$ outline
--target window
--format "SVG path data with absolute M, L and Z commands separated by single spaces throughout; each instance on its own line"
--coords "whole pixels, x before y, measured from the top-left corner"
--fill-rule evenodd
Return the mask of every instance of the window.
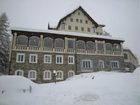
M 103 60 L 99 60 L 98 65 L 100 69 L 103 69 L 104 67 L 104 61 Z
M 32 80 L 36 80 L 37 77 L 36 76 L 37 74 L 35 70 L 30 70 L 28 73 L 28 78 Z
M 95 43 L 91 41 L 87 41 L 86 46 L 87 50 L 94 50 L 95 52 L 96 48 Z
M 118 44 L 114 44 L 113 47 L 114 51 L 120 51 L 121 50 L 121 46 Z
M 57 80 L 63 80 L 63 71 L 57 71 L 56 81 Z
M 16 44 L 18 45 L 27 46 L 28 42 L 28 37 L 24 35 L 21 35 L 17 36 Z
M 43 79 L 46 80 L 51 80 L 51 71 L 49 70 L 45 70 L 43 73 Z
M 74 64 L 74 56 L 68 56 L 68 64 Z
M 78 12 L 78 15 L 80 15 L 80 12 Z
M 44 55 L 44 63 L 46 63 L 50 64 L 52 61 L 52 56 L 50 55 Z
M 117 61 L 111 61 L 111 68 L 116 69 L 120 68 L 119 67 L 119 62 Z
M 79 22 L 79 19 L 76 19 L 76 22 Z
M 29 59 L 29 63 L 37 63 L 37 54 L 30 54 Z
M 63 64 L 63 55 L 56 55 L 56 64 Z
M 88 24 L 88 22 L 89 21 L 85 20 L 85 23 Z
M 15 75 L 21 76 L 25 75 L 24 74 L 23 70 L 16 70 L 15 73 Z
M 90 32 L 90 28 L 87 28 L 87 31 Z
M 38 47 L 39 47 L 39 44 L 40 38 L 36 36 L 33 36 L 29 38 L 29 46 Z
M 16 62 L 19 63 L 24 63 L 25 61 L 25 54 L 23 53 L 17 53 Z
M 70 21 L 73 22 L 73 18 L 71 18 Z
M 85 49 L 85 42 L 82 40 L 78 40 L 76 43 L 77 48 L 80 49 Z
M 78 26 L 75 26 L 75 30 L 78 30 Z
M 84 31 L 84 27 L 81 27 L 81 31 Z
M 74 70 L 73 72 L 72 70 L 68 72 L 68 77 L 71 77 L 75 75 Z
M 90 60 L 83 60 L 82 63 L 82 68 L 88 70 L 92 69 L 92 61 Z
M 53 39 L 49 37 L 45 37 L 44 40 L 44 47 L 49 48 L 53 48 Z
M 83 22 L 80 18 L 80 23 L 82 23 Z
M 60 38 L 56 38 L 55 41 L 55 48 L 64 48 L 64 40 Z
M 74 46 L 75 43 L 74 40 L 69 40 L 68 38 L 67 43 L 67 47 L 70 48 L 75 48 L 75 44 Z
M 124 59 L 128 59 L 128 56 L 125 52 L 124 55 Z
M 69 25 L 68 24 L 68 29 L 71 30 L 71 26 Z

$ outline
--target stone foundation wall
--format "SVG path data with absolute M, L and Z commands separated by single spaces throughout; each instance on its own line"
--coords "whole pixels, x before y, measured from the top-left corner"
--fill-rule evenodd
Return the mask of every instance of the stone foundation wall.
M 52 53 L 33 52 L 26 51 L 12 51 L 11 60 L 10 70 L 10 74 L 14 75 L 16 70 L 23 70 L 24 72 L 24 76 L 27 77 L 28 77 L 28 71 L 31 70 L 36 70 L 37 72 L 37 80 L 35 82 L 41 83 L 44 82 L 52 82 L 54 81 L 53 77 L 51 80 L 43 80 L 43 71 L 48 70 L 50 70 L 52 73 L 52 78 L 53 76 L 53 70 L 57 70 L 56 71 L 61 70 L 63 71 L 64 81 L 67 77 L 68 79 L 68 71 L 72 70 L 77 74 L 81 73 L 81 62 L 83 59 L 87 59 L 92 60 L 93 69 L 92 72 L 99 71 L 99 70 L 103 70 L 110 71 L 111 69 L 110 62 L 111 60 L 115 60 L 119 61 L 119 69 L 117 70 L 124 70 L 124 61 L 123 56 L 114 56 L 96 55 L 92 55 L 76 54 L 78 55 L 70 54 Z M 17 53 L 25 53 L 25 62 L 23 63 L 17 63 L 16 60 Z M 33 64 L 29 63 L 29 54 L 37 54 L 38 56 L 38 62 Z M 50 64 L 45 64 L 44 61 L 44 54 L 48 54 L 52 55 L 52 63 Z M 56 64 L 56 55 L 63 55 L 63 64 Z M 68 64 L 68 57 L 69 55 L 73 55 L 75 58 L 73 59 L 77 59 L 75 61 L 75 64 Z M 99 60 L 103 60 L 105 64 L 104 63 L 105 68 L 101 69 L 98 66 L 98 62 Z

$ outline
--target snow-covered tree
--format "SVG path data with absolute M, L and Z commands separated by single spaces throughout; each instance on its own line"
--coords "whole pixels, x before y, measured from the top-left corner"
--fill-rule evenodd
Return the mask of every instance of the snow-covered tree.
M 8 19 L 6 15 L 6 13 L 3 13 L 0 17 L 0 72 L 6 72 L 6 70 L 8 66 L 9 57 L 9 53 L 10 39 L 10 35 L 9 24 Z

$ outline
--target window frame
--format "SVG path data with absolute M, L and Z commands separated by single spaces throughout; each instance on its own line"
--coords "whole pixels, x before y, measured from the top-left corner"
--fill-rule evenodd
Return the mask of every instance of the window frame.
M 43 73 L 43 80 L 51 80 L 52 78 L 52 72 L 49 70 L 45 70 Z M 48 74 L 45 74 L 46 73 L 51 73 L 49 74 L 51 76 L 48 77 L 45 76 L 47 75 L 48 76 Z
M 45 64 L 51 64 L 52 63 L 52 55 L 49 54 L 46 54 L 44 55 L 44 62 Z M 49 58 L 51 60 L 48 62 L 48 60 L 46 60 L 46 56 L 51 58 Z M 46 62 L 47 61 L 47 62 Z
M 68 64 L 74 64 L 74 56 L 73 55 L 69 55 L 68 58 Z M 72 58 L 72 63 L 71 61 Z
M 56 64 L 63 64 L 63 55 L 56 55 Z M 58 59 L 57 61 L 58 57 L 61 58 L 61 63 L 59 58 L 59 62 L 58 63 Z
M 113 60 L 111 62 L 111 68 L 114 69 L 119 69 L 120 68 L 119 61 Z M 113 65 L 113 63 L 114 63 L 114 64 Z
M 69 78 L 75 75 L 75 72 L 72 70 L 71 69 L 68 73 L 68 78 Z M 74 75 L 69 74 L 72 73 Z
M 82 65 L 81 66 L 82 66 L 82 69 L 87 70 L 88 68 L 89 70 L 93 68 L 92 60 L 89 59 L 82 60 Z M 85 67 L 85 66 L 89 66 L 89 67 Z M 86 62 L 84 63 L 84 62 Z M 89 62 L 90 62 L 90 63 Z M 89 64 L 88 64 L 89 63 Z
M 29 70 L 28 73 L 28 78 L 31 80 L 36 80 L 37 78 L 37 71 L 35 70 Z M 30 72 L 31 73 L 35 73 L 34 77 L 30 77 L 31 76 Z M 32 75 L 33 76 L 33 74 Z
M 25 61 L 25 53 L 17 53 L 16 60 L 17 63 L 24 63 Z M 19 56 L 23 56 L 23 60 L 21 62 L 21 58 L 19 62 Z
M 38 55 L 36 54 L 29 54 L 29 63 L 33 63 L 37 63 L 38 59 Z M 36 58 L 35 62 L 32 62 L 31 57 L 31 56 L 35 56 L 35 60 Z
M 105 67 L 104 61 L 103 60 L 99 60 L 98 63 L 99 68 L 104 69 Z
M 16 76 L 24 76 L 24 71 L 22 70 L 16 70 L 15 73 Z M 17 75 L 17 74 L 19 72 L 23 75 Z
M 59 70 L 57 71 L 56 80 L 63 80 L 64 77 L 63 77 L 63 72 L 64 71 Z M 58 75 L 58 73 L 62 73 L 61 75 L 62 76 L 62 77 L 59 77 L 60 75 Z

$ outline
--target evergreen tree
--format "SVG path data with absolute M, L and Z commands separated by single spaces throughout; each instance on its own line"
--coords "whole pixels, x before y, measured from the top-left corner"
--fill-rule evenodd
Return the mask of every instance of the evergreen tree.
M 8 68 L 9 55 L 9 51 L 10 47 L 9 49 L 10 43 L 10 35 L 9 24 L 8 19 L 6 15 L 6 13 L 3 13 L 0 17 L 0 71 L 5 73 L 7 68 Z

